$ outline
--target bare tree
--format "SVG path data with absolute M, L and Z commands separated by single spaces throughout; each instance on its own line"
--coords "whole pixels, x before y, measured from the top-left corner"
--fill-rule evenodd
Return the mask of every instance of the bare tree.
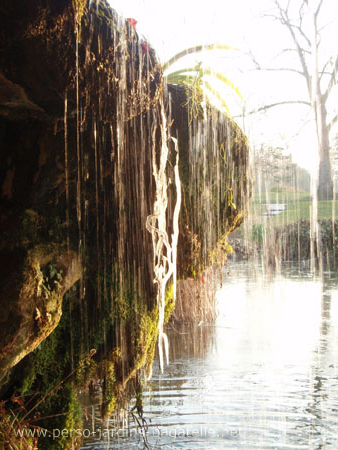
M 331 55 L 320 67 L 321 43 L 321 35 L 323 27 L 319 28 L 319 17 L 325 0 L 299 0 L 296 15 L 294 9 L 295 1 L 287 0 L 282 4 L 282 0 L 274 0 L 274 9 L 272 13 L 265 15 L 281 23 L 289 32 L 293 44 L 292 48 L 284 49 L 283 52 L 294 52 L 297 56 L 300 68 L 290 67 L 262 68 L 254 58 L 257 69 L 264 70 L 293 72 L 300 75 L 305 81 L 309 101 L 299 100 L 286 101 L 264 106 L 260 110 L 270 108 L 281 104 L 296 103 L 309 105 L 313 110 L 318 143 L 319 161 L 318 187 L 317 194 L 319 200 L 328 200 L 333 198 L 333 187 L 331 171 L 329 134 L 332 127 L 338 120 L 338 113 L 328 121 L 327 103 L 334 87 L 337 83 L 338 54 Z
M 253 159 L 253 167 L 255 179 L 261 181 L 255 185 L 263 191 L 269 190 L 273 187 L 290 187 L 310 192 L 310 176 L 308 172 L 297 165 L 292 159 L 291 154 L 285 154 L 285 149 L 265 144 L 261 144 L 258 148 L 254 148 Z

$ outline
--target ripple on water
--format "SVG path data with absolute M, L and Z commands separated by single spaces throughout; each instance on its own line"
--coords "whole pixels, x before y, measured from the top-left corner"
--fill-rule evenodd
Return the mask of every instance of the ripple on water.
M 179 330 L 183 335 L 169 329 L 171 362 L 162 375 L 155 361 L 153 377 L 144 393 L 144 416 L 148 423 L 147 438 L 151 449 L 258 449 L 311 449 L 338 449 L 338 332 L 336 314 L 338 310 L 338 283 L 330 273 L 329 289 L 324 288 L 325 283 L 306 273 L 301 274 L 292 270 L 276 279 L 266 280 L 256 269 L 252 278 L 246 265 L 235 265 L 230 269 L 232 274 L 219 294 L 220 313 L 217 327 L 199 327 L 197 334 L 188 329 Z M 144 443 L 134 426 L 130 424 L 130 436 L 125 436 L 111 442 L 103 441 L 88 442 L 82 449 L 131 449 L 144 448 Z M 198 336 L 198 345 L 193 341 L 192 336 Z M 302 294 L 306 293 L 306 303 Z

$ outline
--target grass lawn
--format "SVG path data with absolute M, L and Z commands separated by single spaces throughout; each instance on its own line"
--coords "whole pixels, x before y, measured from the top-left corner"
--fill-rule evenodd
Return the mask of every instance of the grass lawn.
M 288 187 L 277 191 L 272 189 L 271 192 L 261 194 L 263 195 L 255 194 L 252 198 L 250 208 L 254 224 L 262 224 L 269 223 L 278 226 L 296 222 L 303 219 L 308 220 L 310 219 L 313 206 L 312 200 L 310 194 L 302 191 L 291 191 Z M 336 218 L 338 215 L 338 200 L 334 201 L 318 201 L 318 219 L 331 219 L 334 213 Z M 286 210 L 277 215 L 273 216 L 265 216 L 263 215 L 267 208 L 266 203 L 286 203 Z
M 259 194 L 255 193 L 252 198 L 252 202 L 255 204 L 280 203 L 297 203 L 303 201 L 311 201 L 312 197 L 309 193 L 301 191 L 293 191 L 289 189 L 277 190 L 279 191 L 271 190 L 268 192 L 264 192 Z

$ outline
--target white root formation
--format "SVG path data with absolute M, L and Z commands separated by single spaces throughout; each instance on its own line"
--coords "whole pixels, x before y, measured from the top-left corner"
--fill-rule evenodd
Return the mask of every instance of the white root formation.
M 167 283 L 172 276 L 173 281 L 174 301 L 176 300 L 176 269 L 177 247 L 179 228 L 178 221 L 181 202 L 181 186 L 178 167 L 179 156 L 178 152 L 177 139 L 171 138 L 175 144 L 176 160 L 174 171 L 174 179 L 176 191 L 176 202 L 173 217 L 173 232 L 170 243 L 167 231 L 166 214 L 168 203 L 168 197 L 167 190 L 169 185 L 166 173 L 169 152 L 168 143 L 167 123 L 164 111 L 163 103 L 161 101 L 161 115 L 162 119 L 161 128 L 161 136 L 162 142 L 159 166 L 157 166 L 155 148 L 153 150 L 153 173 L 156 184 L 156 196 L 154 204 L 154 213 L 147 217 L 146 228 L 152 234 L 152 238 L 154 253 L 154 281 L 157 285 L 157 302 L 159 315 L 158 326 L 158 343 L 160 367 L 163 373 L 163 346 L 167 364 L 169 363 L 169 357 L 168 340 L 167 336 L 163 330 L 165 310 L 165 295 Z M 156 141 L 155 137 L 156 129 L 156 125 L 153 129 L 153 140 L 154 146 Z

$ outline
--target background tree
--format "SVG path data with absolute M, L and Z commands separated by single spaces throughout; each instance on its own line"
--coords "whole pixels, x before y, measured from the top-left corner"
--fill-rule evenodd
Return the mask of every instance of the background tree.
M 263 192 L 268 191 L 272 188 L 280 189 L 285 188 L 310 192 L 310 174 L 304 169 L 298 166 L 292 159 L 291 155 L 286 153 L 284 149 L 280 147 L 275 147 L 265 144 L 261 144 L 260 146 L 254 149 L 253 156 L 254 179 L 257 181 L 255 186 L 256 192 L 260 190 Z
M 291 38 L 292 47 L 284 49 L 282 54 L 291 53 L 296 55 L 298 62 L 298 67 L 284 67 L 262 68 L 254 57 L 253 59 L 258 70 L 286 71 L 295 73 L 302 77 L 306 84 L 308 99 L 290 100 L 275 103 L 259 109 L 267 109 L 278 105 L 296 103 L 309 105 L 313 112 L 318 144 L 319 160 L 318 187 L 317 194 L 319 200 L 328 200 L 333 198 L 333 187 L 330 158 L 330 142 L 329 135 L 332 128 L 338 119 L 338 113 L 329 120 L 327 106 L 334 87 L 337 83 L 336 73 L 338 68 L 338 52 L 328 56 L 326 60 L 322 61 L 325 52 L 322 47 L 321 36 L 325 27 L 319 25 L 319 18 L 325 0 L 304 0 L 292 1 L 273 0 L 274 8 L 271 13 L 264 15 L 278 22 L 287 29 Z
M 332 142 L 330 149 L 330 155 L 332 171 L 332 176 L 334 187 L 337 187 L 338 183 L 338 134 L 336 134 L 333 139 Z

